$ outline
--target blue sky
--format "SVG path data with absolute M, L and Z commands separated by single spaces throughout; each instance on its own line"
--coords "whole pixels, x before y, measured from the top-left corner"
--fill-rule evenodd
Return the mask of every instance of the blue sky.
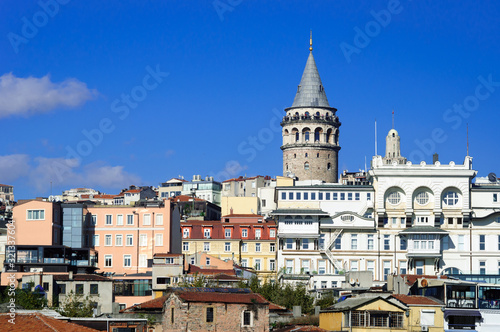
M 282 175 L 281 134 L 277 125 L 285 107 L 291 106 L 308 55 L 309 31 L 313 29 L 314 55 L 331 106 L 336 108 L 341 122 L 339 168 L 353 171 L 364 168 L 374 154 L 374 120 L 378 126 L 378 154 L 385 152 L 385 135 L 391 127 L 391 111 L 395 109 L 395 126 L 401 136 L 402 154 L 413 162 L 432 161 L 432 153 L 439 152 L 441 162 L 462 162 L 466 153 L 466 123 L 469 127 L 469 150 L 480 177 L 496 171 L 500 162 L 497 110 L 500 103 L 500 24 L 500 3 L 493 1 L 466 2 L 448 1 L 253 1 L 227 0 L 205 1 L 87 1 L 49 0 L 35 1 L 3 0 L 0 4 L 0 119 L 3 131 L 0 153 L 0 183 L 14 185 L 16 199 L 50 195 L 55 194 L 73 187 L 91 187 L 106 193 L 117 193 L 129 184 L 154 185 L 179 175 L 190 179 L 193 174 L 210 175 L 220 179 L 243 175 Z

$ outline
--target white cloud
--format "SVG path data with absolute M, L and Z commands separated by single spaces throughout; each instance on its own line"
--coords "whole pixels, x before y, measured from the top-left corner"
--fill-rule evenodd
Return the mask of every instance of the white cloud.
M 12 155 L 0 156 L 0 183 L 10 185 L 12 184 L 8 182 L 14 181 L 19 178 L 28 174 L 30 168 L 29 163 L 29 156 L 24 154 L 14 154 Z
M 49 193 L 51 186 L 68 188 L 81 187 L 92 187 L 98 190 L 107 189 L 114 189 L 119 190 L 132 184 L 137 184 L 141 183 L 140 177 L 125 171 L 123 166 L 111 166 L 107 165 L 102 162 L 96 162 L 82 166 L 78 166 L 78 161 L 74 159 L 54 158 L 37 157 L 32 159 L 29 155 L 20 154 L 0 156 L 0 183 L 12 185 L 12 181 L 22 178 L 26 179 L 25 183 L 41 194 Z
M 17 77 L 10 73 L 0 76 L 0 118 L 15 115 L 21 115 L 28 116 L 37 113 L 42 113 L 50 111 L 57 108 L 74 108 L 82 105 L 87 101 L 97 96 L 97 90 L 93 89 L 88 89 L 86 84 L 74 78 L 67 79 L 59 83 L 55 83 L 51 81 L 49 75 L 39 78 L 34 77 L 22 78 Z

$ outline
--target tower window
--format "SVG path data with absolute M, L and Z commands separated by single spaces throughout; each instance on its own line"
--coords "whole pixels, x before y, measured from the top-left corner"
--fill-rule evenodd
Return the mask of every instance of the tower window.
M 319 153 L 317 153 L 317 158 L 319 158 Z
M 300 138 L 299 132 L 296 132 L 295 135 L 295 139 L 297 143 L 299 140 L 299 136 Z
M 309 141 L 309 133 L 307 130 L 305 133 L 305 141 Z
M 330 170 L 331 168 L 331 163 L 328 163 L 327 165 L 327 169 Z
M 305 157 L 307 158 L 308 157 L 308 153 L 305 153 Z
M 294 158 L 296 158 L 296 154 L 294 154 Z
M 304 165 L 304 169 L 306 170 L 309 170 L 309 164 L 307 161 Z

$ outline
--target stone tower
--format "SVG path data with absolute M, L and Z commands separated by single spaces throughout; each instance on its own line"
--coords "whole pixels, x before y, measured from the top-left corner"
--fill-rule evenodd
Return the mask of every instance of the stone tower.
M 285 109 L 286 114 L 281 124 L 282 128 L 283 144 L 281 148 L 283 152 L 283 176 L 294 176 L 300 180 L 319 180 L 329 183 L 338 183 L 338 175 L 339 128 L 341 124 L 336 115 L 337 110 L 329 105 L 315 62 L 312 52 L 312 37 L 309 56 L 292 106 Z
M 386 137 L 386 151 L 385 156 L 383 159 L 383 164 L 392 164 L 395 160 L 399 164 L 406 164 L 407 159 L 401 156 L 400 149 L 400 137 L 397 132 L 393 127 L 388 133 Z

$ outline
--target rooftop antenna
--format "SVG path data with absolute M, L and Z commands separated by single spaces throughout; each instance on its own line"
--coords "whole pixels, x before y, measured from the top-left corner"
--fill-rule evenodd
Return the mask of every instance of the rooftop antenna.
M 468 122 L 467 124 L 467 156 L 469 156 L 469 137 L 468 126 Z
M 375 121 L 375 156 L 377 156 L 377 127 L 376 118 Z
M 364 166 L 365 174 L 367 172 L 367 168 L 366 159 L 366 154 L 365 156 L 365 166 L 364 164 L 365 168 Z
M 312 28 L 310 31 L 310 46 L 309 50 L 312 52 L 313 49 L 312 44 Z

